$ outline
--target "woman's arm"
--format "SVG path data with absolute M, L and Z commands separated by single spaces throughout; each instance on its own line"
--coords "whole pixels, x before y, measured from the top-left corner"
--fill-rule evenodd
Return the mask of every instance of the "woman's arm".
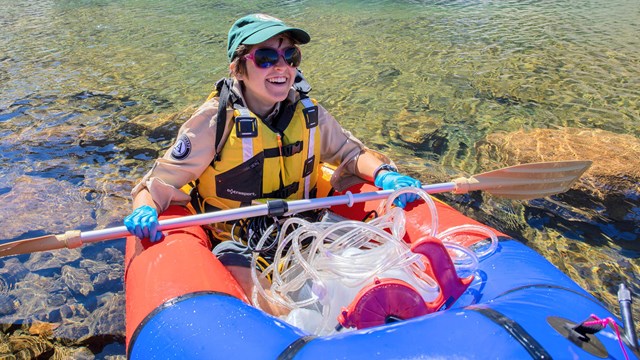
M 394 170 L 398 170 L 388 162 L 384 162 L 380 157 L 374 155 L 374 153 L 370 151 L 363 151 L 359 156 L 357 160 L 356 167 L 356 174 L 361 178 L 368 181 L 373 182 L 375 181 L 375 177 L 385 171 Z
M 212 145 L 215 138 L 215 120 L 217 112 L 217 102 L 213 100 L 204 104 L 180 129 L 176 143 L 169 149 L 162 158 L 157 159 L 153 167 L 138 183 L 132 190 L 133 204 L 133 212 L 125 218 L 124 223 L 129 231 L 140 238 L 148 238 L 152 241 L 158 241 L 162 236 L 161 232 L 156 231 L 158 224 L 158 214 L 164 211 L 170 204 L 187 204 L 190 200 L 190 196 L 179 189 L 185 184 L 199 176 L 210 163 L 213 158 L 215 151 Z
M 144 188 L 138 192 L 135 196 L 133 200 L 133 210 L 140 207 L 146 205 L 154 209 L 159 212 L 160 208 L 155 202 L 151 194 L 148 189 Z

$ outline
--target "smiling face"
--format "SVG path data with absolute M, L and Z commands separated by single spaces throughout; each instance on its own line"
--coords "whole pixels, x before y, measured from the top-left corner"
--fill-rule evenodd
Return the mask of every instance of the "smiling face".
M 235 70 L 236 63 L 231 63 L 231 71 L 238 80 L 242 81 L 244 85 L 243 94 L 249 109 L 258 115 L 263 118 L 271 112 L 277 103 L 287 98 L 288 93 L 294 82 L 297 69 L 288 65 L 281 55 L 276 64 L 268 68 L 259 68 L 251 59 L 244 59 L 246 71 L 240 72 Z M 295 45 L 291 39 L 286 36 L 276 36 L 258 44 L 252 45 L 249 50 L 264 48 L 270 48 L 282 51 Z

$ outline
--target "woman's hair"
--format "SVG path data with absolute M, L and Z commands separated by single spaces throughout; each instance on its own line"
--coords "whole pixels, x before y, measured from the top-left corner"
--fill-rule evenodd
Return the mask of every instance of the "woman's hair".
M 234 70 L 235 68 L 235 72 L 230 72 L 230 75 L 235 75 L 235 73 L 244 74 L 246 73 L 246 62 L 245 55 L 249 54 L 251 47 L 250 45 L 240 44 L 237 48 L 234 54 L 234 57 L 231 63 L 235 65 Z
M 250 45 L 240 44 L 237 48 L 234 54 L 233 60 L 230 62 L 236 66 L 234 66 L 235 72 L 230 72 L 230 76 L 237 74 L 246 74 L 246 62 L 245 55 L 248 55 L 255 45 Z M 300 43 L 288 33 L 283 33 L 278 35 L 286 39 L 290 40 L 293 45 L 299 45 Z

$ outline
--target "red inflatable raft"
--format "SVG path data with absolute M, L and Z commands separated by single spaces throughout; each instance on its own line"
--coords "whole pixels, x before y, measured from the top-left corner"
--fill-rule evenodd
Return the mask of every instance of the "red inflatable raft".
M 593 313 L 602 319 L 613 319 L 619 329 L 623 325 L 605 307 L 546 260 L 520 242 L 498 233 L 500 239 L 497 252 L 480 262 L 473 284 L 467 288 L 471 280 L 458 278 L 442 245 L 432 239 L 425 240 L 425 228 L 429 220 L 427 204 L 407 205 L 407 242 L 413 243 L 414 250 L 427 256 L 433 273 L 440 283 L 441 294 L 421 316 L 382 324 L 373 327 L 327 336 L 315 336 L 250 306 L 239 285 L 211 252 L 211 244 L 201 227 L 190 227 L 166 232 L 163 240 L 154 244 L 131 237 L 126 240 L 126 323 L 127 357 L 133 359 L 341 359 L 438 358 L 578 358 L 585 359 L 633 357 L 639 355 L 609 327 L 600 326 L 597 331 L 581 331 L 581 326 Z M 439 231 L 462 224 L 480 224 L 438 201 Z M 378 208 L 378 200 L 346 206 L 336 206 L 330 210 L 347 218 L 362 219 L 369 211 Z M 162 218 L 189 215 L 185 208 L 171 207 Z M 374 187 L 363 185 L 350 191 L 370 191 Z M 453 303 L 463 292 L 466 300 L 463 304 Z M 467 245 L 484 238 L 469 236 Z M 358 320 L 349 317 L 345 322 Z

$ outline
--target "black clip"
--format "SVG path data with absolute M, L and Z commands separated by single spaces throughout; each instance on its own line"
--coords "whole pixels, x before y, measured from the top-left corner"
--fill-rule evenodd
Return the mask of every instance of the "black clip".
M 296 143 L 286 145 L 282 147 L 282 155 L 286 157 L 289 157 L 298 153 L 302 151 L 303 146 L 303 142 L 301 141 L 294 142 Z
M 302 177 L 306 177 L 310 175 L 313 171 L 314 169 L 315 155 L 305 160 L 304 166 L 303 173 Z
M 242 117 L 240 116 L 235 118 L 236 126 L 236 136 L 240 138 L 247 137 L 258 137 L 258 130 L 257 119 L 253 117 Z
M 317 126 L 318 124 L 318 108 L 315 104 L 314 106 L 306 107 L 303 110 L 303 112 L 306 124 L 306 128 L 309 129 Z
M 268 200 L 267 203 L 267 207 L 268 211 L 267 215 L 273 217 L 281 216 L 287 212 L 288 210 L 288 203 L 285 201 L 281 199 L 277 199 L 275 200 Z

